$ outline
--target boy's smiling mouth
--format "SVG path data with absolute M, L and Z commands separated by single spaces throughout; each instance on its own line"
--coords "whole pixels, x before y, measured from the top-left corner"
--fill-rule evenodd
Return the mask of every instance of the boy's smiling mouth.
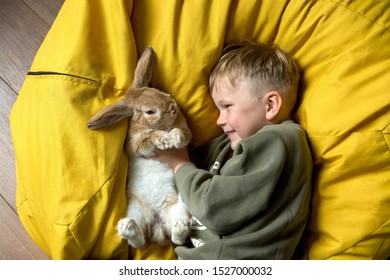
M 224 132 L 228 135 L 226 136 L 229 136 L 235 133 L 235 130 L 232 130 Z

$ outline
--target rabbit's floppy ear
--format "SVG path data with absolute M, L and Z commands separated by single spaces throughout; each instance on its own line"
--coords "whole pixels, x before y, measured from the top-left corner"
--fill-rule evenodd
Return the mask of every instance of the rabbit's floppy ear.
M 91 129 L 98 129 L 116 123 L 121 120 L 128 117 L 132 117 L 133 113 L 133 109 L 129 107 L 129 105 L 123 100 L 121 100 L 104 108 L 93 116 L 87 123 L 86 126 Z
M 153 67 L 154 59 L 154 52 L 152 48 L 153 47 L 147 46 L 140 57 L 136 67 L 134 79 L 133 83 L 133 87 L 136 88 L 147 87 L 151 79 Z

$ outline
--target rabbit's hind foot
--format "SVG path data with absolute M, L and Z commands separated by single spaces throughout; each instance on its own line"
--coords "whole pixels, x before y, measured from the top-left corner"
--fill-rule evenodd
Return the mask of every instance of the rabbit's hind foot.
M 145 239 L 143 233 L 138 226 L 135 220 L 131 218 L 127 217 L 123 219 L 121 219 L 118 223 L 118 235 L 123 238 L 127 240 L 129 245 L 134 248 L 138 248 L 142 247 L 145 243 Z

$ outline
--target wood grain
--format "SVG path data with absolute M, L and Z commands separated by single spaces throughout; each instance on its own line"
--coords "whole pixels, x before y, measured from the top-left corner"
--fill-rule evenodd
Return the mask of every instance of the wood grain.
M 63 4 L 64 0 L 57 0 L 53 1 L 53 0 L 46 1 L 28 0 L 24 0 L 24 1 L 28 6 L 28 7 L 36 13 L 48 26 L 52 25 L 56 17 L 58 12 Z
M 10 131 L 9 118 L 9 114 L 10 110 L 16 99 L 16 94 L 6 85 L 2 79 L 0 79 L 0 148 L 0 153 L 1 157 L 0 162 L 0 174 L 2 174 L 0 177 L 0 193 L 3 197 L 11 206 L 15 210 L 14 202 L 15 198 L 15 168 L 14 153 L 13 149 L 11 136 Z

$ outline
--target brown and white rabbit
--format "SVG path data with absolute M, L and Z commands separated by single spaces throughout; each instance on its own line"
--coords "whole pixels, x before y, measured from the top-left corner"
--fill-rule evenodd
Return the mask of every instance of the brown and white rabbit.
M 133 83 L 123 98 L 117 102 L 104 108 L 91 118 L 87 124 L 89 129 L 96 129 L 113 124 L 125 118 L 130 119 L 125 148 L 129 156 L 129 167 L 127 179 L 127 193 L 128 201 L 127 216 L 118 222 L 118 235 L 127 240 L 132 247 L 138 248 L 144 245 L 145 239 L 165 246 L 170 237 L 172 242 L 179 245 L 184 243 L 190 231 L 190 216 L 183 201 L 180 197 L 174 184 L 174 176 L 172 170 L 166 165 L 156 160 L 144 158 L 154 154 L 155 149 L 183 148 L 190 142 L 191 133 L 183 116 L 175 100 L 168 94 L 154 88 L 148 87 L 151 77 L 154 58 L 154 51 L 149 45 L 144 51 L 138 62 Z

